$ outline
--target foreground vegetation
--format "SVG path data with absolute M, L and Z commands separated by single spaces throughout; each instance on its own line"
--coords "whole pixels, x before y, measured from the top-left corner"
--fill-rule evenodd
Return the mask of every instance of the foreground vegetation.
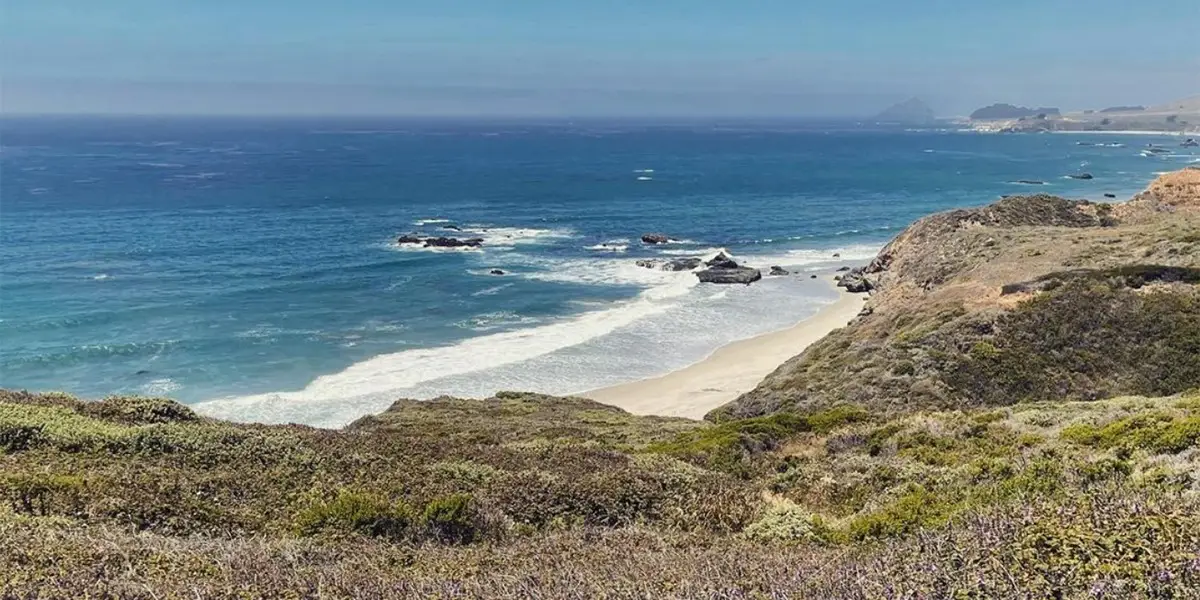
M 508 393 L 486 401 L 440 399 L 424 403 L 403 402 L 338 432 L 295 426 L 240 425 L 203 418 L 168 400 L 124 398 L 85 403 L 67 396 L 0 392 L 0 595 L 8 597 L 436 597 L 785 598 L 997 597 L 1186 598 L 1200 590 L 1200 392 L 1161 398 L 1130 397 L 1096 402 L 1025 403 L 996 410 L 923 412 L 891 417 L 850 405 L 714 424 L 633 415 L 585 400 Z

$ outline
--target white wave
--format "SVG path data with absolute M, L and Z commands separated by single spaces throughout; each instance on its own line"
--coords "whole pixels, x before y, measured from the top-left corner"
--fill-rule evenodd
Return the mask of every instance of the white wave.
M 705 247 L 701 248 L 671 249 L 662 249 L 658 252 L 661 254 L 673 256 L 694 256 L 711 254 L 713 255 L 723 250 L 723 248 L 713 247 Z
M 182 385 L 169 378 L 160 378 L 148 382 L 140 387 L 141 393 L 152 396 L 165 396 L 181 389 Z
M 451 223 L 451 220 L 442 218 L 426 218 L 422 219 L 418 219 L 413 222 L 414 225 L 420 227 L 432 224 L 436 224 Z
M 100 281 L 101 280 L 106 280 L 110 278 L 111 277 L 110 275 L 105 273 L 101 273 L 94 276 L 91 278 L 94 280 Z
M 506 247 L 527 244 L 543 243 L 551 240 L 569 238 L 574 235 L 574 231 L 567 228 L 499 227 L 484 225 L 472 224 L 462 228 L 462 234 L 467 237 L 478 237 L 483 239 L 484 247 Z
M 512 286 L 512 283 L 506 283 L 500 285 L 487 288 L 472 293 L 471 295 L 475 297 L 494 295 L 507 288 Z
M 409 252 L 457 253 L 460 252 L 483 252 L 481 247 L 462 246 L 456 247 L 442 247 L 436 246 L 432 247 L 428 247 L 422 244 L 401 244 L 394 241 L 385 245 L 387 249 L 396 251 Z
M 525 316 L 509 311 L 497 311 L 482 314 L 457 322 L 456 326 L 479 332 L 493 330 L 505 327 L 536 324 L 542 320 L 534 317 Z
M 640 176 L 636 178 L 639 181 L 652 181 L 653 179 L 652 177 L 648 176 Z
M 655 172 L 655 170 L 653 169 L 636 169 L 632 171 L 635 173 L 647 173 L 651 174 Z
M 630 240 L 625 238 L 608 240 L 599 244 L 588 246 L 584 249 L 595 251 L 606 252 L 624 252 L 628 250 L 630 242 Z
M 548 324 L 473 337 L 448 346 L 408 350 L 377 356 L 355 364 L 338 373 L 320 376 L 301 390 L 215 399 L 199 403 L 194 407 L 206 414 L 245 421 L 270 422 L 297 421 L 332 426 L 343 425 L 359 415 L 381 410 L 394 400 L 397 392 L 428 381 L 500 367 L 532 359 L 586 342 L 672 308 L 674 303 L 666 300 L 685 294 L 698 280 L 684 272 L 678 281 L 648 290 L 634 299 Z M 664 275 L 660 272 L 633 267 L 649 274 Z
M 177 163 L 144 162 L 139 162 L 138 165 L 156 168 L 171 168 L 171 169 L 184 167 L 185 165 Z
M 798 249 L 790 250 L 782 254 L 746 255 L 743 259 L 750 265 L 777 265 L 787 267 L 801 267 L 809 265 L 820 265 L 827 264 L 832 265 L 850 262 L 864 262 L 872 259 L 880 252 L 881 246 L 860 244 L 826 249 Z

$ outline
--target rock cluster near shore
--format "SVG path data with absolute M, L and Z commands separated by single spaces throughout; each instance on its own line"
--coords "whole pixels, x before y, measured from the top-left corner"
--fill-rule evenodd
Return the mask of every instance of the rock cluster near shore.
M 477 248 L 482 247 L 484 241 L 483 238 L 472 238 L 462 239 L 451 237 L 440 236 L 432 237 L 422 237 L 409 234 L 400 236 L 397 240 L 397 244 L 402 245 L 420 245 L 427 248 L 462 248 L 466 247 L 473 248 Z

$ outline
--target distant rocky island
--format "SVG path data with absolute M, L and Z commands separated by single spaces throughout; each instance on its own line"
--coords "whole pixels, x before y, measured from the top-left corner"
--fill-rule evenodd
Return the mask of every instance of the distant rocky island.
M 970 119 L 975 120 L 1006 119 L 1014 119 L 1039 116 L 1046 117 L 1060 115 L 1060 110 L 1056 108 L 1029 108 L 1002 103 L 997 103 L 978 109 L 970 114 Z
M 914 97 L 890 107 L 878 114 L 874 120 L 879 123 L 911 124 L 918 125 L 933 124 L 937 119 L 934 112 L 924 101 Z

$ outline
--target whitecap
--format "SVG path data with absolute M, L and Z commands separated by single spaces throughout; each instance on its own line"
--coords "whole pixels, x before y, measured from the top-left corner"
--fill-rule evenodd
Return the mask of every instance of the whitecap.
M 451 220 L 443 218 L 424 218 L 422 219 L 418 219 L 413 222 L 414 225 L 419 227 L 428 225 L 432 224 L 436 224 L 451 223 Z
M 601 243 L 586 247 L 585 249 L 594 251 L 605 252 L 623 252 L 627 251 L 630 243 L 630 240 L 626 238 L 620 238 L 616 239 L 612 239 Z
M 483 289 L 472 293 L 471 296 L 476 297 L 495 295 L 501 291 L 512 286 L 512 282 L 503 284 Z
M 93 276 L 92 279 L 97 281 L 106 280 L 110 278 L 111 277 L 110 275 L 105 273 L 101 273 Z
M 169 378 L 160 378 L 148 382 L 140 387 L 140 390 L 143 394 L 153 396 L 165 396 L 177 391 L 182 388 L 182 385 Z
M 143 166 L 155 168 L 167 168 L 171 169 L 184 167 L 185 165 L 177 163 L 146 162 L 139 162 L 138 165 Z

